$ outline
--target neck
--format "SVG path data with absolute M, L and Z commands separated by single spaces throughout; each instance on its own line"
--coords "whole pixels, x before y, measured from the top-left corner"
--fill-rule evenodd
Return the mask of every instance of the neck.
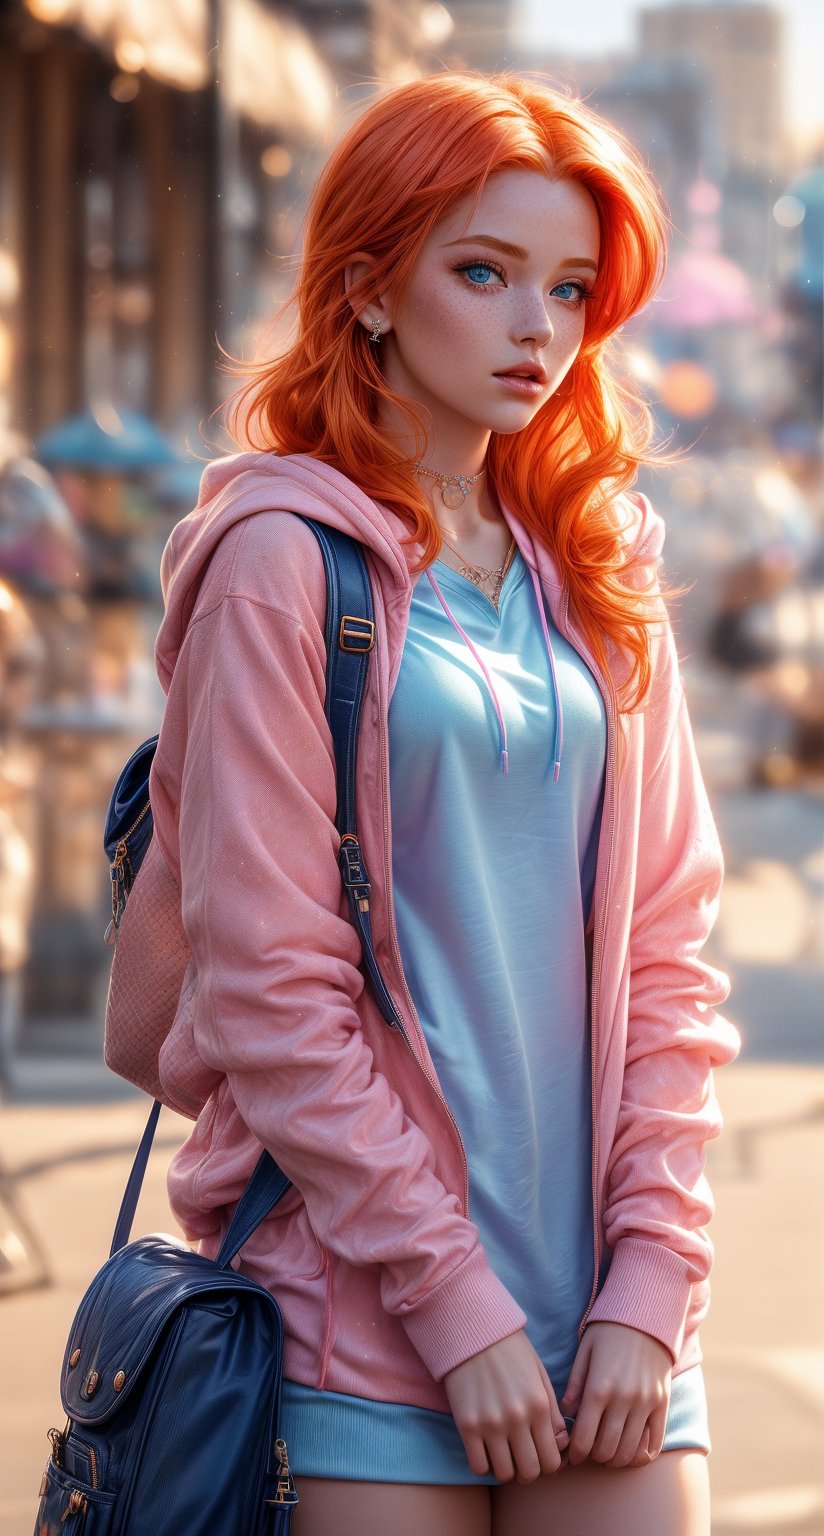
M 484 467 L 491 436 L 491 431 L 441 407 L 436 414 L 427 400 L 419 399 L 414 402 L 424 407 L 423 417 L 426 424 L 425 439 L 422 447 L 410 425 L 409 418 L 390 402 L 381 401 L 380 412 L 381 426 L 396 444 L 399 452 L 446 476 L 473 476 Z

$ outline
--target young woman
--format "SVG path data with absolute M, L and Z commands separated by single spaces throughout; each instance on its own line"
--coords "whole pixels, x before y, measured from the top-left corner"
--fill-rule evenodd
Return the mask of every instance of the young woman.
M 711 1069 L 736 1057 L 737 1031 L 717 1013 L 728 979 L 699 958 L 716 913 L 723 861 L 692 741 L 671 628 L 657 579 L 664 528 L 646 499 L 628 490 L 651 441 L 648 416 L 614 359 L 611 338 L 652 297 L 663 270 L 666 222 L 656 191 L 633 151 L 579 102 L 513 76 L 440 75 L 395 89 L 368 106 L 333 151 L 312 199 L 297 291 L 298 331 L 286 354 L 256 366 L 230 417 L 242 451 L 206 468 L 197 509 L 174 530 L 162 560 L 166 611 L 156 648 L 167 704 L 152 780 L 156 851 L 179 890 L 190 958 L 174 1024 L 158 1058 L 162 1097 L 198 1118 L 169 1172 L 169 1200 L 186 1235 L 213 1257 L 263 1142 L 295 1185 L 241 1252 L 241 1266 L 278 1296 L 286 1327 L 284 1431 L 300 1495 L 295 1536 L 533 1536 L 708 1532 L 708 1438 L 698 1327 L 709 1305 L 711 1193 L 704 1174 L 705 1143 L 722 1129 Z M 376 954 L 404 1029 L 387 1028 L 366 981 L 339 874 L 334 757 L 325 713 L 324 565 L 304 514 L 348 531 L 364 544 L 375 599 L 375 635 L 360 735 L 356 799 Z

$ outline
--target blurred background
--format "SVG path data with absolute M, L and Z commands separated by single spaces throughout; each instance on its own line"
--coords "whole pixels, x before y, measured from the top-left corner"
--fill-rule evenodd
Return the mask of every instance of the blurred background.
M 103 1066 L 102 1027 L 111 951 L 102 941 L 111 906 L 101 832 L 112 784 L 130 751 L 159 727 L 163 703 L 153 664 L 162 548 L 175 521 L 193 507 L 204 460 L 232 449 L 218 413 L 232 382 L 219 368 L 219 347 L 249 357 L 265 323 L 291 291 L 306 205 L 317 174 L 344 124 L 382 88 L 442 69 L 516 69 L 572 89 L 633 139 L 662 187 L 674 221 L 669 271 L 658 297 L 624 332 L 626 360 L 682 461 L 639 482 L 666 518 L 665 579 L 693 584 L 673 612 L 698 748 L 727 857 L 721 916 L 706 953 L 733 977 L 729 1009 L 745 1045 L 717 1084 L 727 1128 L 707 1157 L 716 1202 L 714 1304 L 702 1334 L 711 1404 L 714 1531 L 824 1532 L 820 1452 L 824 1413 L 824 1203 L 819 1185 L 824 1138 L 824 487 L 822 468 L 824 205 L 823 11 L 818 0 L 558 3 L 540 0 L 0 0 L 0 1146 L 0 1330 L 19 1393 L 0 1443 L 0 1531 L 29 1531 L 49 1423 L 62 1423 L 56 1386 L 65 1333 L 84 1287 L 105 1256 L 122 1185 L 149 1103 Z M 145 1222 L 168 1229 L 164 1168 L 188 1126 L 170 1114 L 147 1180 Z

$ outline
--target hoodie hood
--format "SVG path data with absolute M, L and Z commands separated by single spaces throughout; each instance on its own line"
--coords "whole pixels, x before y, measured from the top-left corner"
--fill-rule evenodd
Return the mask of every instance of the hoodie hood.
M 162 554 L 160 576 L 165 611 L 156 639 L 155 654 L 158 675 L 165 692 L 168 688 L 207 566 L 219 542 L 233 525 L 255 513 L 278 509 L 309 517 L 346 532 L 361 542 L 384 565 L 388 630 L 403 625 L 412 583 L 408 565 L 418 560 L 423 548 L 413 543 L 402 548 L 400 540 L 409 532 L 398 515 L 370 499 L 346 475 L 324 462 L 306 455 L 279 456 L 271 452 L 242 452 L 210 462 L 202 474 L 197 506 L 174 527 Z

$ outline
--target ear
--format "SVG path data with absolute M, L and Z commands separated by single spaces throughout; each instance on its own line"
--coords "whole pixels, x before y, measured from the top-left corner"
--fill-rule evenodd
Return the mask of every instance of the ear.
M 391 316 L 389 307 L 384 295 L 374 296 L 362 307 L 362 290 L 369 285 L 364 282 L 374 270 L 375 258 L 366 253 L 357 251 L 344 266 L 344 287 L 351 306 L 361 323 L 367 330 L 371 331 L 376 321 L 380 322 L 381 333 L 386 334 L 391 328 Z

